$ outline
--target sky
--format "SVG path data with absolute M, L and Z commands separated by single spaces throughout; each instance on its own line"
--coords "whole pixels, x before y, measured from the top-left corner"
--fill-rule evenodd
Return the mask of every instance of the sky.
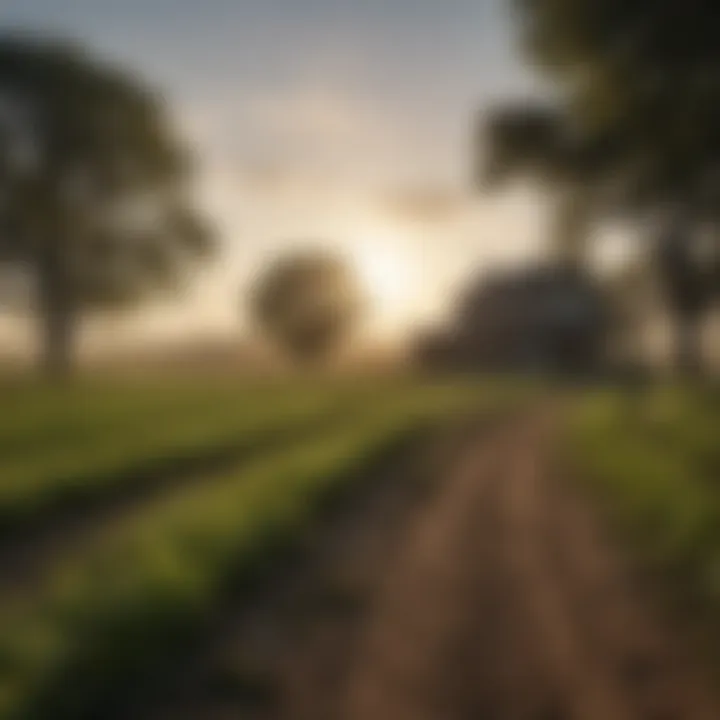
M 329 244 L 352 257 L 370 286 L 374 312 L 368 321 L 374 332 L 390 336 L 441 317 L 448 307 L 452 288 L 473 274 L 538 252 L 542 242 L 542 207 L 523 191 L 485 198 L 472 188 L 472 124 L 478 112 L 505 97 L 532 94 L 536 86 L 517 49 L 506 0 L 108 0 L 5 0 L 0 6 L 0 27 L 59 34 L 80 40 L 101 56 L 134 71 L 166 98 L 180 135 L 197 149 L 199 200 L 219 229 L 223 248 L 221 260 L 201 274 L 184 300 L 169 302 L 112 324 L 112 338 L 154 337 L 176 334 L 236 332 L 247 325 L 240 296 L 270 259 L 297 244 Z

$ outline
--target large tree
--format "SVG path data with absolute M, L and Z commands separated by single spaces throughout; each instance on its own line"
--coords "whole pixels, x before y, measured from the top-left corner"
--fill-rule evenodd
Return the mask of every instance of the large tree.
M 615 170 L 622 173 L 628 198 L 638 205 L 645 200 L 651 209 L 660 202 L 690 206 L 694 215 L 714 214 L 718 191 L 718 173 L 720 169 L 720 51 L 716 45 L 720 29 L 720 8 L 714 0 L 535 0 L 513 0 L 520 11 L 525 45 L 534 61 L 554 80 L 561 104 L 572 113 L 575 124 L 585 132 L 615 137 Z
M 139 83 L 135 77 L 96 59 L 77 46 L 61 41 L 15 35 L 0 37 L 0 262 L 30 274 L 34 290 L 33 308 L 38 318 L 43 344 L 43 362 L 47 371 L 56 376 L 69 372 L 78 323 L 86 312 L 139 301 L 160 288 L 176 287 L 187 264 L 207 255 L 214 246 L 209 228 L 188 202 L 189 157 L 174 135 L 159 96 Z
M 479 157 L 478 180 L 484 188 L 496 189 L 516 180 L 529 180 L 537 184 L 551 199 L 555 206 L 549 239 L 549 250 L 557 262 L 564 265 L 576 265 L 581 263 L 585 247 L 596 218 L 602 166 L 594 142 L 578 135 L 567 112 L 538 102 L 516 102 L 496 109 L 481 119 L 479 143 Z
M 698 366 L 697 333 L 701 320 L 717 291 L 717 271 L 712 266 L 720 253 L 717 230 L 710 258 L 698 259 L 697 251 L 703 227 L 717 228 L 720 218 L 720 57 L 716 40 L 720 26 L 720 10 L 712 0 L 696 0 L 692 2 L 645 0 L 514 0 L 523 34 L 524 45 L 534 61 L 555 84 L 555 111 L 572 140 L 571 171 L 561 184 L 569 190 L 570 206 L 583 211 L 571 216 L 570 229 L 585 231 L 588 219 L 598 221 L 613 213 L 629 217 L 643 226 L 660 229 L 655 240 L 657 267 L 663 279 L 666 300 L 677 323 L 678 357 L 683 368 Z M 557 170 L 557 155 L 545 167 Z M 551 181 L 560 187 L 556 174 Z
M 302 362 L 313 362 L 326 357 L 346 339 L 354 328 L 362 308 L 363 294 L 353 268 L 340 257 L 324 250 L 309 249 L 296 252 L 276 260 L 258 280 L 251 297 L 251 314 L 259 326 L 272 341 L 293 358 Z

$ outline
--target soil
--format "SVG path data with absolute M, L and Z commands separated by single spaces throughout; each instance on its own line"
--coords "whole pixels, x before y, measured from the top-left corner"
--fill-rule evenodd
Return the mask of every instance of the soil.
M 225 608 L 211 639 L 153 701 L 127 716 L 144 720 L 471 720 L 711 720 L 720 718 L 720 705 L 709 676 L 683 645 L 682 635 L 665 617 L 601 526 L 587 498 L 570 479 L 561 477 L 553 460 L 555 417 L 543 410 L 486 427 L 466 426 L 420 448 L 373 479 L 366 492 L 309 537 L 304 552 L 250 602 L 246 598 Z

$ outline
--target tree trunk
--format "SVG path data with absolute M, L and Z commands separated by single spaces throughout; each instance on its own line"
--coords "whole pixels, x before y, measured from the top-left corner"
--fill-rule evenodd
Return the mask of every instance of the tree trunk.
M 698 374 L 702 368 L 702 358 L 700 336 L 702 321 L 708 307 L 708 298 L 704 281 L 705 270 L 698 263 L 693 254 L 693 245 L 697 238 L 697 230 L 689 211 L 685 209 L 680 211 L 671 220 L 658 245 L 658 266 L 669 309 L 672 315 L 675 327 L 675 350 L 676 370 L 683 375 L 690 376 Z
M 64 260 L 60 251 L 52 248 L 44 256 L 38 266 L 38 320 L 40 339 L 40 368 L 44 375 L 51 380 L 58 381 L 66 380 L 72 375 L 74 363 L 74 352 L 77 318 L 70 285 L 68 281 Z
M 591 195 L 587 188 L 573 186 L 562 190 L 557 198 L 551 233 L 551 245 L 555 259 L 560 265 L 577 269 L 583 266 L 585 253 L 588 240 L 591 233 L 592 218 Z
M 676 319 L 676 335 L 675 339 L 676 365 L 677 370 L 681 375 L 690 377 L 700 374 L 703 366 L 702 358 L 700 324 L 698 318 L 680 314 Z
M 75 318 L 64 308 L 47 309 L 43 312 L 42 322 L 43 326 L 42 351 L 41 363 L 43 372 L 50 380 L 66 380 L 73 374 L 74 359 Z

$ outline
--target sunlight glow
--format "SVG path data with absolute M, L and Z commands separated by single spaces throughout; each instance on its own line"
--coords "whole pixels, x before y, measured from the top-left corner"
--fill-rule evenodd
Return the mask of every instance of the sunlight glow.
M 401 254 L 394 243 L 377 238 L 372 241 L 357 242 L 352 252 L 358 273 L 367 293 L 373 310 L 386 319 L 399 319 L 406 315 L 413 303 L 413 297 L 416 290 L 411 260 Z

